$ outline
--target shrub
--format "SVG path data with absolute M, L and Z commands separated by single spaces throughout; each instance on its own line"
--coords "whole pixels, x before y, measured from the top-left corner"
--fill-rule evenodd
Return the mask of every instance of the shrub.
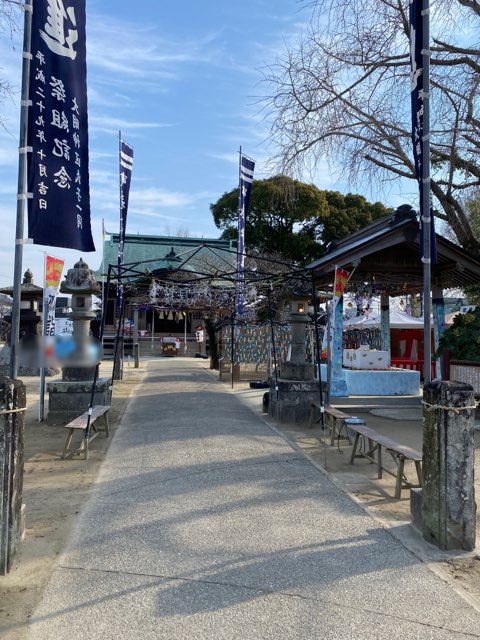
M 473 311 L 465 314 L 459 314 L 454 318 L 453 325 L 447 329 L 440 339 L 437 355 L 441 355 L 447 348 L 452 358 L 462 360 L 480 361 L 480 306 Z

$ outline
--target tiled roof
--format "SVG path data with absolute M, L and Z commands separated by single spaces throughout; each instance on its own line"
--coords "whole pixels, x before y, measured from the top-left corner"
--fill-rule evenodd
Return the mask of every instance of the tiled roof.
M 205 269 L 205 264 L 218 264 L 219 270 L 224 271 L 234 270 L 236 262 L 236 242 L 228 240 L 199 238 L 182 238 L 169 236 L 132 235 L 128 233 L 125 238 L 124 255 L 123 263 L 125 267 L 131 265 L 133 269 L 142 273 L 146 270 L 153 272 L 173 268 L 191 272 L 196 271 L 202 273 Z M 109 239 L 104 241 L 104 271 L 101 264 L 96 274 L 97 278 L 101 279 L 103 271 L 107 272 L 109 264 L 116 266 L 118 261 L 118 248 L 119 234 L 111 234 Z

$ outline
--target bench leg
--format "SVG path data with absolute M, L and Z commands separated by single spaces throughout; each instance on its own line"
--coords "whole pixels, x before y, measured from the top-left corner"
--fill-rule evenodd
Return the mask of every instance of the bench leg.
M 110 435 L 109 424 L 108 417 L 108 413 L 105 413 L 104 416 L 105 432 L 107 439 Z
M 74 429 L 70 429 L 68 434 L 67 439 L 62 455 L 62 459 L 65 459 L 70 447 L 74 431 Z
M 356 456 L 356 453 L 359 441 L 360 434 L 359 433 L 355 433 L 355 437 L 353 445 L 353 447 L 350 459 L 350 464 L 354 465 L 353 464 Z
M 420 487 L 423 487 L 423 480 L 422 463 L 419 461 L 415 461 L 416 472 L 417 472 L 418 483 Z
M 382 458 L 382 448 L 380 444 L 377 444 L 377 475 L 378 479 L 381 479 L 383 475 Z
M 335 437 L 337 430 L 337 426 L 336 428 L 337 423 L 336 418 L 332 418 L 331 425 L 331 433 L 330 442 L 331 446 L 334 446 L 335 442 Z
M 395 498 L 401 498 L 401 492 L 403 487 L 404 469 L 405 460 L 404 456 L 399 456 L 398 462 L 397 477 L 396 481 Z

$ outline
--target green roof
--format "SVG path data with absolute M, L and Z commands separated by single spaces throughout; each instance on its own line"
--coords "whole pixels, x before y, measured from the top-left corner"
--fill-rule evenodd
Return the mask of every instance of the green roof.
M 125 239 L 123 265 L 127 266 L 133 263 L 139 263 L 134 268 L 140 272 L 147 270 L 151 272 L 172 268 L 179 268 L 184 271 L 204 273 L 207 265 L 210 269 L 214 265 L 221 272 L 234 271 L 236 267 L 236 241 L 219 239 L 201 238 L 189 238 L 170 236 L 136 235 L 126 234 Z M 98 279 L 102 279 L 102 274 L 107 272 L 110 264 L 116 266 L 118 262 L 118 250 L 119 234 L 110 234 L 110 238 L 104 241 L 104 266 L 100 265 L 96 273 Z

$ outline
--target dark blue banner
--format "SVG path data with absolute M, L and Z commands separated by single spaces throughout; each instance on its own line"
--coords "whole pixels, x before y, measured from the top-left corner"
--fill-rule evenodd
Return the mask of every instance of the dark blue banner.
M 36 244 L 77 249 L 86 252 L 95 250 L 91 231 L 88 156 L 88 134 L 86 68 L 85 0 L 34 0 L 33 5 L 29 91 L 28 145 L 31 149 L 27 170 L 29 198 L 28 203 L 28 236 Z
M 243 296 L 240 291 L 243 287 L 245 255 L 245 232 L 246 218 L 248 211 L 254 172 L 255 162 L 241 154 L 240 159 L 240 192 L 239 203 L 238 226 L 237 268 L 239 284 L 239 292 L 237 296 L 237 315 L 243 314 Z
M 119 237 L 118 260 L 119 267 L 123 264 L 124 248 L 127 218 L 130 187 L 132 174 L 133 160 L 133 149 L 124 141 L 120 139 L 119 160 L 120 190 L 120 230 Z
M 412 137 L 415 171 L 419 186 L 420 214 L 420 241 L 421 251 L 423 256 L 423 196 L 424 186 L 422 178 L 423 154 L 422 144 L 424 128 L 423 124 L 424 110 L 423 97 L 424 93 L 423 80 L 423 57 L 422 53 L 424 28 L 424 18 L 422 14 L 423 0 L 410 0 L 409 14 L 410 24 L 410 54 L 411 72 L 410 77 L 411 93 Z M 431 259 L 433 264 L 437 262 L 433 207 L 430 203 Z

